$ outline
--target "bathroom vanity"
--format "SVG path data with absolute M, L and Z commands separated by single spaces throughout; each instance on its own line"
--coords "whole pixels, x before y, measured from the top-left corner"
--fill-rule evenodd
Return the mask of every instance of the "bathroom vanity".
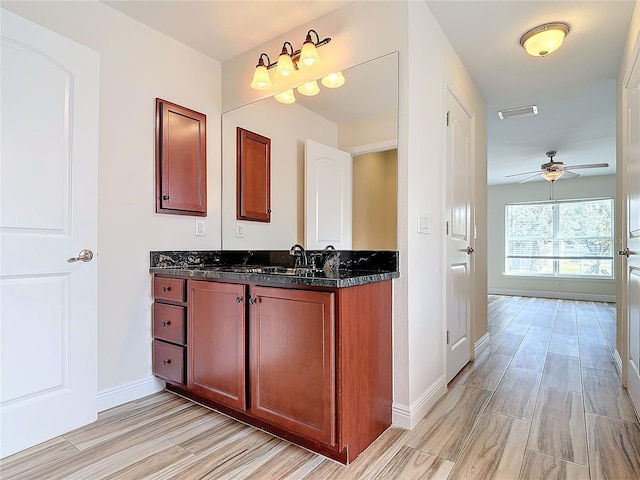
M 339 268 L 330 271 L 294 265 L 288 251 L 224 252 L 151 252 L 151 272 L 153 276 L 154 373 L 167 382 L 167 389 L 252 425 L 346 464 L 352 461 L 391 424 L 392 382 L 392 279 L 398 277 L 398 253 L 390 251 L 370 252 L 313 252 L 317 257 L 340 256 Z

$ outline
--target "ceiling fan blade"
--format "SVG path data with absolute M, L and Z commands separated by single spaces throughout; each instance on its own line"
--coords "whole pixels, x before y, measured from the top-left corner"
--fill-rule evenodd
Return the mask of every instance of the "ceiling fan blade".
M 594 168 L 602 168 L 607 167 L 610 165 L 607 163 L 600 163 L 596 164 L 590 164 L 576 165 L 568 166 L 564 167 L 565 170 L 570 169 Z
M 580 176 L 579 174 L 569 171 L 565 169 L 563 175 L 563 177 L 568 178 L 574 178 Z
M 514 174 L 506 175 L 505 178 L 510 177 L 518 176 L 523 175 L 532 174 L 534 173 L 539 174 L 540 172 L 538 169 L 537 171 L 525 172 Z
M 540 172 L 536 172 L 535 174 L 519 182 L 519 184 L 521 184 L 527 182 L 532 179 L 540 175 Z M 533 172 L 528 172 L 531 173 Z

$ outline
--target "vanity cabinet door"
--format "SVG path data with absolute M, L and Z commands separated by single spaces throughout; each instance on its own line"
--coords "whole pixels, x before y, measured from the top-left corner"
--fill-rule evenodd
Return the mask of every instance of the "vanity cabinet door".
M 271 218 L 270 197 L 270 161 L 271 139 L 238 127 L 237 132 L 237 200 L 237 219 L 251 221 L 270 222 Z
M 245 410 L 246 406 L 245 360 L 246 356 L 246 329 L 245 294 L 246 286 L 226 283 L 188 280 L 188 390 L 238 410 Z
M 158 98 L 156 102 L 156 212 L 198 216 L 206 216 L 206 115 Z
M 330 445 L 334 445 L 336 436 L 335 375 L 335 322 L 333 293 L 262 287 L 251 288 L 250 322 L 250 349 L 251 415 L 301 436 Z

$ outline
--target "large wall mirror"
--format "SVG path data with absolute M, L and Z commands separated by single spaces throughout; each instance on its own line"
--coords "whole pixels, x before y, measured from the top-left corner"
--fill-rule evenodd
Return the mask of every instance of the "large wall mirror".
M 397 143 L 398 121 L 398 56 L 395 52 L 344 70 L 345 84 L 336 89 L 321 88 L 320 93 L 310 98 L 296 93 L 295 104 L 282 104 L 270 97 L 224 113 L 222 119 L 222 245 L 224 249 L 288 249 L 296 242 L 308 248 L 318 248 L 304 224 L 319 224 L 314 215 L 322 214 L 329 229 L 346 233 L 347 249 L 397 249 Z M 237 126 L 271 139 L 271 219 L 270 223 L 236 220 L 236 134 Z M 317 167 L 310 167 L 305 180 L 305 162 L 309 162 L 307 147 L 311 143 L 346 152 L 351 161 L 349 185 L 342 189 L 337 186 L 336 170 L 330 162 L 319 162 Z M 313 198 L 322 198 L 314 193 L 305 202 L 305 192 L 310 193 L 310 188 L 305 186 L 313 170 L 317 175 L 316 184 L 330 199 L 313 206 Z M 350 204 L 350 213 L 335 213 L 332 209 L 337 204 Z

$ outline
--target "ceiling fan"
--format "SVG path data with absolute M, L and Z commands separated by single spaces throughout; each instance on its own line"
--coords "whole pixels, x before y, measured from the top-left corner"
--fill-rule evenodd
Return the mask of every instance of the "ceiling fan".
M 599 168 L 608 167 L 609 163 L 600 163 L 566 166 L 561 162 L 554 161 L 557 151 L 549 151 L 545 154 L 550 160 L 549 162 L 542 164 L 539 171 L 534 171 L 508 175 L 505 177 L 511 177 L 523 175 L 531 175 L 518 183 L 524 183 L 540 175 L 547 180 L 551 182 L 554 182 L 564 175 L 567 178 L 574 178 L 579 176 L 579 174 L 572 171 L 576 169 L 593 168 Z

